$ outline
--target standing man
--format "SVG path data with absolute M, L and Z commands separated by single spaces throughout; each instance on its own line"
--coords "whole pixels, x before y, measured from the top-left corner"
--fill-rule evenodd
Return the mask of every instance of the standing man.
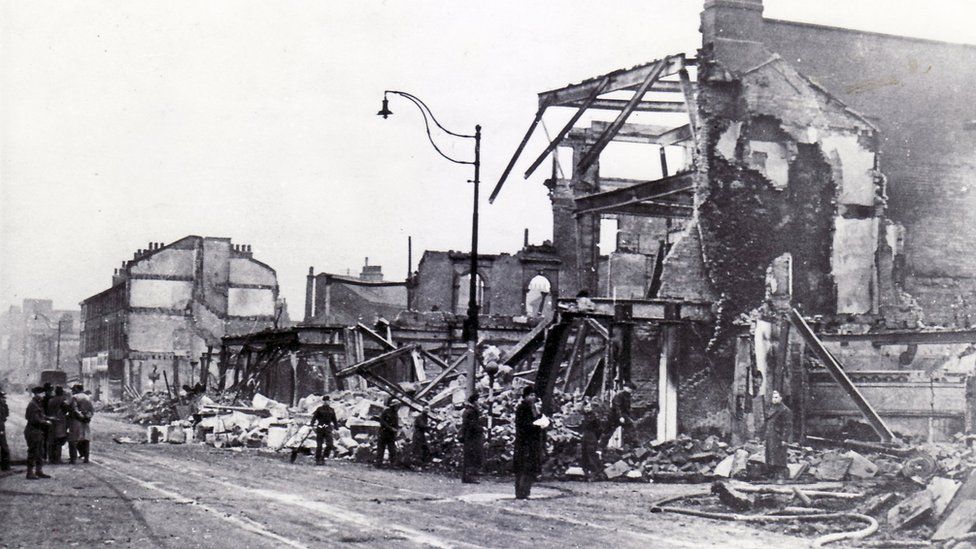
M 474 477 L 477 475 L 483 465 L 484 453 L 484 430 L 482 426 L 479 404 L 479 395 L 475 393 L 470 395 L 462 413 L 462 421 L 460 433 L 463 445 L 462 479 L 462 483 L 477 483 Z
M 316 409 L 311 418 L 311 426 L 315 428 L 316 438 L 316 451 L 315 455 L 316 465 L 323 465 L 325 457 L 330 457 L 334 450 L 333 430 L 338 428 L 338 423 L 336 413 L 329 403 L 329 395 L 323 397 L 321 405 Z M 323 457 L 323 442 L 325 446 L 325 453 Z
M 631 416 L 632 388 L 629 383 L 625 383 L 620 391 L 613 396 L 611 403 L 610 420 L 603 444 L 606 445 L 613 433 L 618 427 L 621 428 L 621 434 L 622 446 L 627 447 L 631 446 L 635 444 L 635 439 L 634 422 Z
M 602 465 L 598 453 L 598 447 L 600 442 L 602 431 L 602 425 L 600 420 L 595 413 L 591 404 L 588 402 L 584 405 L 583 412 L 583 419 L 580 426 L 581 442 L 581 465 L 585 473 L 587 482 L 599 476 L 602 470 Z
M 94 413 L 94 408 L 89 396 L 84 390 L 82 385 L 75 385 L 71 388 L 73 395 L 70 403 L 68 440 L 69 452 L 69 463 L 74 464 L 79 454 L 85 463 L 89 463 L 90 449 L 90 422 Z
M 10 453 L 5 431 L 5 422 L 9 415 L 9 408 L 6 401 L 6 396 L 0 387 L 0 471 L 5 471 L 10 470 Z
M 788 479 L 788 454 L 786 443 L 792 433 L 792 411 L 783 403 L 781 394 L 777 391 L 773 391 L 771 398 L 772 405 L 763 428 L 763 436 L 765 443 L 765 454 L 767 470 L 776 479 Z
M 47 444 L 48 462 L 52 464 L 60 464 L 63 446 L 68 437 L 68 420 L 67 413 L 70 405 L 69 400 L 61 386 L 56 386 L 52 397 L 47 400 L 45 407 L 45 415 L 51 420 L 51 426 L 47 435 Z
M 422 466 L 428 463 L 431 457 L 430 447 L 427 440 L 427 436 L 429 429 L 429 416 L 430 410 L 429 406 L 425 406 L 421 412 L 415 417 L 414 422 L 413 437 L 411 442 L 413 458 L 414 462 Z
M 516 408 L 515 417 L 515 442 L 513 460 L 513 468 L 515 475 L 515 493 L 516 499 L 528 499 L 533 482 L 541 471 L 542 445 L 543 441 L 542 428 L 534 423 L 542 417 L 536 406 L 536 396 L 533 388 L 527 386 L 523 391 L 523 398 Z
M 45 391 L 44 387 L 35 387 L 32 391 L 33 397 L 26 409 L 25 417 L 27 422 L 24 432 L 27 448 L 27 473 L 26 478 L 30 480 L 52 478 L 43 473 L 43 462 L 42 455 L 46 440 L 46 434 L 50 424 L 44 413 L 44 403 Z
M 389 455 L 389 460 L 391 465 L 396 464 L 396 438 L 399 428 L 399 422 L 397 406 L 395 404 L 395 398 L 391 396 L 386 402 L 387 406 L 378 418 L 380 424 L 377 442 L 377 447 L 375 459 L 375 467 L 382 467 L 384 454 L 388 449 Z

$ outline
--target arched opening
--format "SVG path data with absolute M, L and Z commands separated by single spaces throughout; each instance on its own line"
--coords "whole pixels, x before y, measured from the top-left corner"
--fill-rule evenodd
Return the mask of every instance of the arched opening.
M 525 304 L 525 310 L 527 315 L 544 315 L 550 313 L 552 309 L 551 284 L 549 279 L 540 274 L 532 278 L 529 282 L 526 293 Z
M 455 314 L 466 314 L 468 306 L 470 286 L 470 278 L 469 274 L 465 274 L 458 277 L 457 282 L 455 306 Z M 484 292 L 485 286 L 483 278 L 478 273 L 476 281 L 476 301 L 479 306 L 480 314 L 487 314 L 484 299 Z

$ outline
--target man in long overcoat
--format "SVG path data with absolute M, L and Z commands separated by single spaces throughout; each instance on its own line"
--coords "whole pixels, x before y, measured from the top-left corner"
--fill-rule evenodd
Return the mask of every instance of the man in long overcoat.
M 515 491 L 516 499 L 527 499 L 530 495 L 532 484 L 541 470 L 543 437 L 542 428 L 534 423 L 542 417 L 536 406 L 536 396 L 533 388 L 527 386 L 523 391 L 523 398 L 516 408 L 515 417 L 515 440 L 513 460 L 513 471 L 515 475 Z
M 47 434 L 47 450 L 48 462 L 54 464 L 60 463 L 64 444 L 68 437 L 68 414 L 70 397 L 66 396 L 63 388 L 59 385 L 55 387 L 53 396 L 48 399 L 45 405 L 45 415 L 51 420 L 51 426 Z
M 68 442 L 69 452 L 69 462 L 74 464 L 80 454 L 84 463 L 89 463 L 91 434 L 90 423 L 94 413 L 94 407 L 90 398 L 85 392 L 82 385 L 73 385 L 72 390 L 72 398 L 70 403 L 69 416 Z
M 788 478 L 788 469 L 787 465 L 788 453 L 786 444 L 792 433 L 792 411 L 782 402 L 782 397 L 778 391 L 773 391 L 771 397 L 771 406 L 765 423 L 763 427 L 763 436 L 765 443 L 765 453 L 767 470 L 775 478 L 783 479 Z
M 5 423 L 9 415 L 9 408 L 6 401 L 6 395 L 0 388 L 0 471 L 6 471 L 10 469 L 10 452 L 6 436 Z
M 484 459 L 484 433 L 479 405 L 479 396 L 475 393 L 470 396 L 464 406 L 460 435 L 463 444 L 462 483 L 476 483 L 475 477 L 482 468 Z
M 415 464 L 424 465 L 430 461 L 431 457 L 431 452 L 427 437 L 430 427 L 430 407 L 426 407 L 415 417 L 414 422 L 413 436 L 411 442 L 413 460 Z
M 24 432 L 27 448 L 27 474 L 26 478 L 30 480 L 52 478 L 43 473 L 43 451 L 45 446 L 47 430 L 50 426 L 50 422 L 44 414 L 44 403 L 45 391 L 44 387 L 35 387 L 32 391 L 33 397 L 27 406 L 25 415 L 26 423 Z

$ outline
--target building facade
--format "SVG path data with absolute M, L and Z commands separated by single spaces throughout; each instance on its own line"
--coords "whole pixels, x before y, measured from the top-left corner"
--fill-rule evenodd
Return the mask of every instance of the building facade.
M 254 258 L 250 246 L 233 244 L 230 238 L 188 236 L 170 244 L 150 243 L 149 248 L 139 250 L 114 273 L 111 287 L 82 301 L 81 359 L 83 380 L 100 400 L 112 400 L 156 390 L 176 389 L 183 385 L 207 380 L 211 369 L 216 370 L 216 352 L 224 335 L 254 332 L 280 323 L 283 310 L 278 301 L 279 289 L 275 270 Z

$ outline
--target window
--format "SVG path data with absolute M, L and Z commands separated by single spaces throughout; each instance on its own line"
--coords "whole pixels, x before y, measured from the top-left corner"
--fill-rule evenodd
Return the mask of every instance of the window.
M 527 315 L 532 316 L 547 314 L 552 310 L 551 282 L 544 275 L 538 274 L 530 280 L 526 291 L 525 304 L 525 310 Z

